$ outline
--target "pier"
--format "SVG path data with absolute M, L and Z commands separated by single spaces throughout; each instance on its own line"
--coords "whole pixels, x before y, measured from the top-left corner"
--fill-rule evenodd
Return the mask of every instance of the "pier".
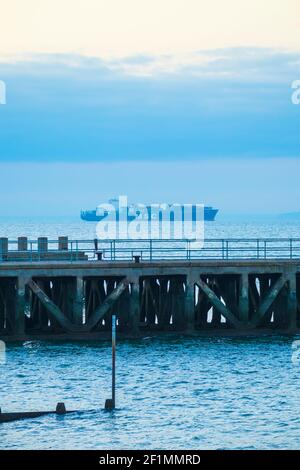
M 190 335 L 231 335 L 294 334 L 300 331 L 300 239 L 206 239 L 203 247 L 198 247 L 190 241 L 180 240 L 108 240 L 69 240 L 66 236 L 52 241 L 44 237 L 34 241 L 21 236 L 18 240 L 0 239 L 0 339 L 6 341 L 21 341 L 33 339 L 87 339 L 110 338 L 112 314 L 116 314 L 118 337 L 131 338 L 175 332 Z

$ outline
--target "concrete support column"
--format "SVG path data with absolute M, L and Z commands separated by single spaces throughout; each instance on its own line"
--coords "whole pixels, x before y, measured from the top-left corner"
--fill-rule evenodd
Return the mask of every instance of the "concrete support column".
M 14 334 L 21 336 L 25 334 L 25 319 L 26 311 L 29 307 L 28 301 L 26 297 L 26 284 L 29 282 L 30 278 L 19 277 L 17 281 L 16 298 L 15 313 L 14 330 Z
M 138 335 L 139 333 L 140 315 L 140 299 L 139 284 L 139 280 L 135 280 L 137 281 L 130 283 L 131 289 L 129 303 L 129 327 L 133 334 L 134 335 Z
M 73 309 L 73 319 L 75 324 L 78 325 L 82 325 L 83 323 L 83 318 L 84 296 L 84 281 L 82 277 L 77 277 L 75 281 L 75 295 Z
M 189 330 L 194 330 L 195 328 L 195 292 L 194 294 L 195 288 L 195 284 L 194 280 L 187 277 L 187 279 L 184 300 L 184 308 L 186 325 L 186 329 Z
M 239 303 L 239 308 L 240 318 L 239 318 L 242 322 L 247 323 L 249 320 L 249 283 L 248 274 L 247 272 L 243 272 L 240 276 L 240 282 Z
M 296 273 L 295 273 L 288 275 L 288 283 L 289 287 L 288 292 L 287 306 L 287 310 L 289 329 L 293 330 L 297 329 L 297 302 L 296 281 Z

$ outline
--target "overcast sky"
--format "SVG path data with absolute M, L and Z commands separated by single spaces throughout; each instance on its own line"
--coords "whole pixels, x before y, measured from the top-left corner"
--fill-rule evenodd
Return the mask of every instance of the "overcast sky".
M 184 202 L 193 200 L 215 205 L 222 210 L 232 212 L 270 212 L 299 210 L 300 186 L 295 175 L 299 174 L 300 150 L 300 107 L 291 103 L 291 83 L 300 77 L 300 4 L 298 0 L 226 0 L 166 0 L 162 1 L 128 0 L 76 0 L 12 0 L 5 2 L 1 2 L 0 57 L 0 80 L 4 80 L 7 88 L 7 105 L 0 105 L 0 196 L 3 202 L 0 215 L 10 213 L 76 213 L 82 207 L 95 206 L 111 195 L 126 194 L 141 202 L 166 200 Z

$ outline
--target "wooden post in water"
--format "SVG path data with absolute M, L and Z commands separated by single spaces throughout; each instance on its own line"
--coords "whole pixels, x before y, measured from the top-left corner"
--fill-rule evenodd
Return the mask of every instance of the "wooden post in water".
M 110 410 L 116 409 L 115 408 L 115 370 L 116 350 L 116 315 L 112 315 L 112 397 L 111 399 L 107 399 L 105 403 L 105 409 Z

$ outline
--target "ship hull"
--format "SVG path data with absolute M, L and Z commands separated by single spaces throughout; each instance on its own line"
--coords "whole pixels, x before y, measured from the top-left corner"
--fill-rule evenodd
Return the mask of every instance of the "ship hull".
M 97 214 L 96 210 L 87 210 L 81 212 L 81 219 L 88 222 L 98 222 L 102 220 L 106 217 L 107 213 L 106 215 L 97 215 Z M 216 216 L 218 212 L 218 209 L 216 209 L 209 207 L 205 207 L 204 210 L 204 220 L 207 221 L 214 221 Z M 130 222 L 135 219 L 135 217 L 130 215 L 127 215 L 127 221 Z M 195 218 L 193 215 L 193 220 L 195 220 Z

